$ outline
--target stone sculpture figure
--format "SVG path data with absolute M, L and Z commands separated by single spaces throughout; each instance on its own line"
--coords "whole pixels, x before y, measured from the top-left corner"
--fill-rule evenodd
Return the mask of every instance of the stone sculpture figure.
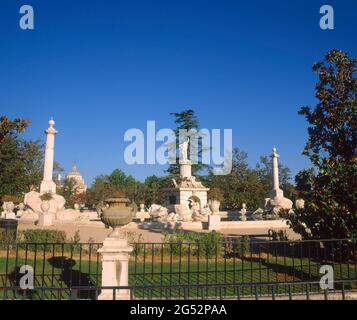
M 304 209 L 305 205 L 305 201 L 302 199 L 297 199 L 295 202 L 295 207 L 299 210 L 300 210 Z
M 21 217 L 25 212 L 26 214 L 25 205 L 24 203 L 20 203 L 18 206 L 18 210 L 16 214 L 17 217 Z
M 247 219 L 246 214 L 247 214 L 246 205 L 244 202 L 242 205 L 242 208 L 239 212 L 241 216 L 241 220 L 244 221 L 248 220 Z
M 208 205 L 204 206 L 201 210 L 201 215 L 203 215 L 205 217 L 209 216 L 212 212 L 211 211 Z
M 192 215 L 190 209 L 185 205 L 175 205 L 175 211 L 185 223 L 186 222 L 192 221 Z
M 13 210 L 14 210 L 15 206 L 13 202 L 9 201 L 8 202 L 4 202 L 2 207 L 3 209 L 3 211 L 1 215 L 1 218 L 9 219 L 13 219 L 15 218 L 15 214 Z
M 152 204 L 148 210 L 151 217 L 156 218 L 161 218 L 167 216 L 168 212 L 168 210 L 167 208 L 160 205 L 154 204 Z
M 194 222 L 195 221 L 201 221 L 205 219 L 205 218 L 200 212 L 200 207 L 199 203 L 191 200 L 191 216 Z
M 185 139 L 180 145 L 179 144 L 181 159 L 183 161 L 187 161 L 188 159 L 188 150 L 189 142 L 190 140 L 188 136 L 186 141 Z

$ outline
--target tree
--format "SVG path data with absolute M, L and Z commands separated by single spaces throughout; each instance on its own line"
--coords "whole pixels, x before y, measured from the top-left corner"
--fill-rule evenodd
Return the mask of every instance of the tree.
M 17 136 L 25 131 L 30 121 L 19 118 L 11 120 L 3 115 L 0 119 L 0 197 L 7 195 L 19 196 L 39 185 L 42 176 L 43 158 L 43 144 L 39 141 L 25 141 Z
M 221 204 L 223 209 L 234 209 L 241 208 L 244 202 L 250 210 L 254 210 L 260 206 L 265 196 L 266 191 L 262 182 L 260 181 L 258 173 L 256 170 L 249 168 L 247 161 L 247 154 L 241 151 L 237 148 L 233 149 L 232 166 L 232 170 L 230 174 L 221 176 L 215 175 L 211 171 L 205 183 L 211 188 L 218 188 L 222 190 L 224 195 L 224 199 Z
M 20 145 L 19 147 L 21 151 L 21 159 L 23 162 L 23 181 L 24 185 L 28 191 L 38 188 L 42 179 L 43 173 L 43 168 L 44 162 L 43 158 L 44 151 L 44 147 L 41 141 L 20 141 Z
M 166 187 L 171 179 L 169 178 L 171 177 L 160 177 L 153 175 L 147 177 L 144 182 L 144 186 L 145 186 L 147 190 L 146 197 L 146 204 L 148 205 L 155 204 L 153 203 L 163 205 L 165 201 L 164 196 L 162 189 Z
M 195 114 L 194 110 L 190 109 L 183 110 L 185 111 L 174 113 L 170 113 L 175 119 L 175 123 L 177 126 L 174 131 L 176 138 L 176 144 L 171 148 L 175 148 L 176 154 L 176 163 L 170 165 L 167 171 L 171 176 L 179 176 L 179 144 L 181 141 L 179 140 L 180 136 L 180 130 L 185 130 L 189 131 L 191 130 L 195 130 L 199 131 L 199 120 Z M 206 167 L 206 166 L 201 163 L 197 163 L 192 165 L 192 174 L 196 175 Z M 196 151 L 198 155 L 198 159 L 200 159 L 202 152 L 202 144 L 200 143 L 200 139 L 198 139 L 198 150 Z M 199 136 L 192 131 L 191 136 L 193 138 Z M 190 153 L 190 150 L 188 150 L 188 157 Z
M 1 116 L 0 119 L 0 143 L 2 143 L 4 139 L 9 137 L 16 138 L 18 134 L 24 132 L 27 128 L 30 123 L 30 120 L 26 119 L 18 118 L 11 120 L 7 117 L 5 116 Z
M 96 206 L 100 203 L 104 201 L 105 198 L 109 196 L 109 189 L 110 191 L 108 177 L 107 175 L 101 175 L 95 177 L 93 182 L 91 186 L 87 191 L 87 205 L 91 207 L 95 207 Z
M 76 202 L 76 183 L 74 179 L 65 179 L 62 186 L 57 190 L 58 194 L 64 197 L 66 201 L 66 207 L 70 207 L 73 208 L 73 207 Z
M 96 206 L 98 203 L 102 202 L 112 194 L 120 190 L 121 192 L 125 193 L 128 198 L 132 201 L 136 201 L 136 196 L 138 192 L 138 186 L 141 184 L 130 175 L 126 175 L 123 171 L 119 169 L 115 169 L 110 175 L 102 175 L 95 177 L 94 181 L 87 193 L 87 197 L 88 205 L 92 206 Z
M 128 189 L 134 187 L 136 183 L 136 181 L 130 174 L 129 176 L 125 174 L 122 170 L 118 169 L 115 169 L 108 177 L 108 181 L 110 185 L 117 187 L 120 187 Z
M 273 179 L 272 160 L 270 156 L 260 156 L 260 162 L 256 165 L 256 169 L 260 180 L 264 186 L 265 191 L 266 189 L 265 198 L 270 196 L 269 192 L 273 189 Z M 290 199 L 295 199 L 295 191 L 294 187 L 291 183 L 291 173 L 290 169 L 286 166 L 279 162 L 279 178 L 280 186 L 283 191 L 285 196 Z
M 303 154 L 309 157 L 313 165 L 313 169 L 300 171 L 296 178 L 297 188 L 300 196 L 305 199 L 305 209 L 297 211 L 295 215 L 291 216 L 291 224 L 295 231 L 301 233 L 304 238 L 349 238 L 357 236 L 357 153 L 357 80 L 354 76 L 356 68 L 357 59 L 351 59 L 345 52 L 335 49 L 328 53 L 323 61 L 314 64 L 313 69 L 319 76 L 319 81 L 316 86 L 316 96 L 318 103 L 314 108 L 302 107 L 299 113 L 304 116 L 310 125 L 308 132 L 309 138 L 304 150 Z
M 113 189 L 122 190 L 132 202 L 136 200 L 136 194 L 138 182 L 130 175 L 126 175 L 123 171 L 119 169 L 115 169 L 108 177 L 109 186 Z

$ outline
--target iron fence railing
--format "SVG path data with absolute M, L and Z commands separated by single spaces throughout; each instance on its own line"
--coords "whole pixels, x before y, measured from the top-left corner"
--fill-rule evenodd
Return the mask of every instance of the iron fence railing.
M 129 263 L 129 287 L 133 298 L 148 299 L 219 298 L 246 297 L 263 297 L 273 293 L 277 296 L 295 295 L 306 291 L 302 286 L 308 285 L 309 294 L 321 293 L 319 282 L 321 276 L 319 268 L 323 265 L 331 265 L 334 271 L 335 290 L 340 291 L 356 289 L 357 272 L 356 239 L 291 241 L 255 241 L 249 238 L 229 237 L 220 241 L 187 243 L 183 242 L 149 243 L 132 243 L 133 249 Z M 98 250 L 103 244 L 97 243 L 13 243 L 0 246 L 0 299 L 72 299 L 75 293 L 77 299 L 96 299 L 101 289 L 101 259 Z M 32 267 L 34 274 L 34 290 L 20 290 L 21 267 L 25 265 Z
M 176 285 L 128 286 L 123 286 L 119 287 L 107 286 L 106 287 L 96 286 L 63 288 L 57 287 L 42 287 L 36 288 L 37 292 L 36 298 L 42 300 L 69 300 L 88 299 L 97 300 L 100 296 L 101 290 L 112 291 L 111 300 L 116 300 L 119 292 L 124 290 L 130 293 L 126 299 L 135 300 L 172 300 L 246 300 L 357 300 L 357 280 L 339 280 L 334 282 L 338 288 L 328 289 L 321 289 L 318 282 L 307 282 L 255 283 L 229 284 L 187 285 Z M 34 297 L 31 290 L 25 290 L 19 298 L 11 298 L 14 299 L 31 299 Z M 18 287 L 1 287 L 0 290 L 13 291 L 22 290 Z M 143 296 L 135 294 L 136 289 L 146 293 Z M 172 295 L 172 291 L 182 291 L 181 295 Z M 263 294 L 260 293 L 263 287 L 269 289 Z M 156 292 L 166 292 L 158 298 Z M 227 296 L 224 292 L 229 289 L 231 293 Z M 254 293 L 251 294 L 245 294 L 245 291 Z M 212 296 L 212 292 L 219 293 Z M 92 296 L 86 296 L 89 292 Z M 312 291 L 311 288 L 318 288 Z

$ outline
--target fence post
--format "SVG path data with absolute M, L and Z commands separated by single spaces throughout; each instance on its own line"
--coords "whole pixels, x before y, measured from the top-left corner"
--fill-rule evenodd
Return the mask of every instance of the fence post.
M 98 251 L 102 256 L 102 287 L 123 287 L 128 286 L 129 260 L 129 255 L 133 248 L 129 245 L 125 235 L 121 234 L 120 236 L 110 236 L 105 239 L 102 246 Z M 115 300 L 130 300 L 130 290 L 126 289 L 121 289 L 115 290 L 115 295 L 113 298 L 113 289 L 103 289 L 98 297 L 98 300 Z

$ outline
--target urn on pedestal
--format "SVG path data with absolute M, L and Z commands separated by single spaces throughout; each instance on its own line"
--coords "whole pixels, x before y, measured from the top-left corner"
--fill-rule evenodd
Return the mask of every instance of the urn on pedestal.
M 217 188 L 213 188 L 208 192 L 209 202 L 209 207 L 213 215 L 218 214 L 220 210 L 220 206 L 221 200 L 222 202 L 224 198 L 222 190 Z
M 133 217 L 133 213 L 131 208 L 129 207 L 130 201 L 128 198 L 123 197 L 114 198 L 109 198 L 104 201 L 110 206 L 108 208 L 104 209 L 101 218 L 102 222 L 106 225 L 113 228 L 113 231 L 109 235 L 109 237 L 114 238 L 122 238 L 125 236 L 120 233 L 120 228 L 130 223 Z
M 125 233 L 120 232 L 120 228 L 130 223 L 133 217 L 132 209 L 129 206 L 130 202 L 129 199 L 123 197 L 111 198 L 104 201 L 110 206 L 108 208 L 104 209 L 101 218 L 102 222 L 114 229 L 104 241 L 103 246 L 98 251 L 102 256 L 102 287 L 123 287 L 128 286 L 128 270 L 129 254 L 133 249 L 128 243 Z M 98 298 L 100 300 L 110 300 L 117 299 L 126 300 L 130 299 L 130 290 L 117 288 L 113 293 L 113 289 L 103 289 Z

